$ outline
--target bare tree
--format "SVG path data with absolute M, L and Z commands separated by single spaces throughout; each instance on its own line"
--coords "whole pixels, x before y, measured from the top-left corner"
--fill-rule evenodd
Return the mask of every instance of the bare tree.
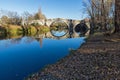
M 30 20 L 31 22 L 31 18 L 29 21 L 29 18 L 33 15 L 26 11 L 22 14 L 22 18 L 26 23 L 27 24 Z
M 13 12 L 9 11 L 8 14 L 8 15 L 10 22 L 9 23 L 11 24 L 20 25 L 21 21 L 21 19 L 17 12 Z
M 1 18 L 2 22 L 8 24 L 12 24 L 19 25 L 21 21 L 21 19 L 17 12 L 8 11 L 4 10 L 1 10 L 0 12 L 1 14 Z
M 1 19 L 1 24 L 4 24 L 2 25 L 7 24 L 9 23 L 9 18 L 6 16 L 2 16 Z
M 114 13 L 111 12 L 112 6 L 113 8 L 112 4 L 114 0 L 90 0 L 92 1 L 88 0 L 84 0 L 85 5 L 86 3 L 86 8 L 88 12 L 89 16 L 90 15 L 93 26 L 95 27 L 99 25 L 100 29 L 105 30 L 106 30 L 106 27 L 108 21 L 109 23 L 110 15 Z
M 33 15 L 26 11 L 22 14 L 22 26 L 23 32 L 24 34 L 28 34 L 29 23 L 33 20 L 34 20 L 33 17 Z
M 38 11 L 34 16 L 35 19 L 38 20 L 42 19 L 46 19 L 45 15 L 43 14 L 42 13 L 41 8 L 39 8 Z
M 115 0 L 115 33 L 119 33 L 120 31 L 120 0 Z

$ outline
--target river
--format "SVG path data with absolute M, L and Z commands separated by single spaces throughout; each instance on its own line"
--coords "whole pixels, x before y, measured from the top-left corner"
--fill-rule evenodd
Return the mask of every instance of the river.
M 54 32 L 49 32 L 45 34 L 36 35 L 32 36 L 25 36 L 13 37 L 3 38 L 3 36 L 0 40 L 0 80 L 22 80 L 29 75 L 38 71 L 43 68 L 47 65 L 52 64 L 56 62 L 70 53 L 71 50 L 75 50 L 79 48 L 81 45 L 81 44 L 85 42 L 84 39 L 84 37 L 80 37 L 77 33 L 73 35 L 69 35 L 68 33 L 64 33 L 64 31 L 60 32 L 56 32 L 52 31 Z M 50 34 L 51 33 L 53 34 Z

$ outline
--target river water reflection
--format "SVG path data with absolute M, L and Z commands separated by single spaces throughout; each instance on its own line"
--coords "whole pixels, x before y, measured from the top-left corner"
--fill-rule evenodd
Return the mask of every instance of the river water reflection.
M 70 37 L 69 33 L 64 33 L 67 35 L 61 36 L 60 36 L 61 34 L 63 35 L 64 32 L 61 33 L 61 31 L 59 35 L 59 32 L 54 32 L 56 36 L 52 35 L 51 32 L 47 32 L 49 33 L 42 34 L 38 34 L 34 36 L 20 36 L 16 38 L 11 38 L 13 37 L 6 38 L 0 37 L 1 38 L 0 43 L 0 80 L 22 80 L 30 74 L 34 73 L 38 71 L 46 65 L 55 63 L 55 62 L 69 54 L 70 50 L 73 49 L 78 49 L 83 42 L 84 44 L 84 37 L 80 37 L 79 34 L 75 33 L 77 34 L 72 35 L 72 37 Z

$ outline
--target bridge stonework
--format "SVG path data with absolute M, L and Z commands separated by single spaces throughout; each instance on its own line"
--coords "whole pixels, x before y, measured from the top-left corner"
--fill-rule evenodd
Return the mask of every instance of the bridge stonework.
M 55 19 L 40 20 L 34 20 L 30 22 L 30 24 L 35 23 L 37 23 L 41 25 L 45 25 L 46 23 L 46 26 L 50 27 L 52 23 L 59 21 L 64 22 L 66 24 L 67 24 L 68 27 L 70 27 L 71 21 L 70 23 L 70 19 L 68 19 L 57 18 Z M 74 27 L 81 22 L 79 21 L 81 20 L 72 20 L 73 27 Z
M 30 22 L 29 23 L 29 24 L 36 23 L 37 23 L 44 26 L 45 25 L 49 27 L 53 24 L 52 23 L 59 21 L 64 22 L 66 25 L 67 23 L 68 28 L 70 29 L 72 27 L 74 31 L 74 28 L 79 24 L 80 24 L 81 21 L 79 20 L 66 19 L 60 18 L 56 18 L 54 19 L 49 19 L 43 20 L 45 19 L 39 20 L 34 20 Z M 86 22 L 87 27 L 90 28 L 90 23 L 88 22 Z M 22 23 L 25 24 L 25 22 Z M 71 25 L 72 25 L 72 26 L 71 27 Z
M 59 21 L 64 22 L 66 25 L 67 23 L 68 28 L 69 28 L 71 23 L 70 20 L 71 19 L 48 19 L 47 21 L 46 19 L 46 23 L 48 27 L 50 27 L 52 23 Z M 81 20 L 72 20 L 73 27 L 74 27 L 81 22 L 79 21 Z
M 36 38 L 40 38 L 41 37 L 41 38 L 47 37 L 47 38 L 53 38 L 53 39 L 65 39 L 65 38 L 70 38 L 70 37 L 79 37 L 80 35 L 75 30 L 74 28 L 76 27 L 77 25 L 80 24 L 81 21 L 80 20 L 61 19 L 61 18 L 57 18 L 57 19 L 47 19 L 47 20 L 34 20 L 34 21 L 32 21 L 31 23 L 37 23 L 44 26 L 45 25 L 49 27 L 52 25 L 52 23 L 59 21 L 63 22 L 68 25 L 68 27 L 69 29 L 66 35 L 60 37 L 56 37 L 52 35 L 52 33 L 51 32 L 49 32 L 41 36 L 41 34 L 40 35 L 36 35 Z M 86 24 L 88 26 L 88 28 L 90 28 L 90 23 L 89 22 L 86 22 Z M 85 35 L 89 35 L 90 30 L 87 31 Z M 72 33 L 70 33 L 70 30 L 72 26 L 72 30 L 74 31 Z M 73 25 L 71 26 L 71 25 Z

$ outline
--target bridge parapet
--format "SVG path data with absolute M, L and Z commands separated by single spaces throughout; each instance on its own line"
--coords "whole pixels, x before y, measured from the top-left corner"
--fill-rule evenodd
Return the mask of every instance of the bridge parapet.
M 43 19 L 41 20 L 34 20 L 30 22 L 30 24 L 37 23 L 38 23 L 38 24 L 43 26 L 45 24 L 45 20 Z
M 69 25 L 68 22 L 69 24 L 68 19 L 57 18 L 55 19 L 50 19 L 46 20 L 46 23 L 49 28 L 51 24 L 55 22 L 60 22 L 60 21 L 65 23 L 65 24 Z

